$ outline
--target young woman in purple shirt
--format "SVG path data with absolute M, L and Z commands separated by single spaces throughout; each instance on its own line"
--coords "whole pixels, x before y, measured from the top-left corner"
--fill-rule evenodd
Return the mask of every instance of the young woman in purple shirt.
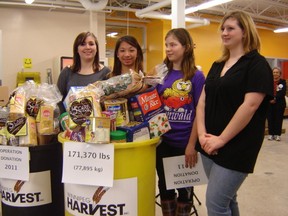
M 169 73 L 165 76 L 163 84 L 158 84 L 157 89 L 167 114 L 171 128 L 172 129 L 163 135 L 161 144 L 157 148 L 156 167 L 159 181 L 158 184 L 160 195 L 162 212 L 164 216 L 190 215 L 192 204 L 193 188 L 178 188 L 178 198 L 175 190 L 167 190 L 163 165 L 163 158 L 176 156 L 185 155 L 185 164 L 190 167 L 194 166 L 197 161 L 197 153 L 194 148 L 197 138 L 196 124 L 194 123 L 196 108 L 205 80 L 203 73 L 196 68 L 193 48 L 194 44 L 189 32 L 183 28 L 171 29 L 165 36 L 166 56 L 164 62 L 167 66 Z

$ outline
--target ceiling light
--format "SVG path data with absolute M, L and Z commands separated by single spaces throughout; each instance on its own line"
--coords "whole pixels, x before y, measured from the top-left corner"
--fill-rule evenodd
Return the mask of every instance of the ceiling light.
M 288 27 L 286 28 L 281 28 L 274 30 L 274 33 L 279 33 L 288 32 Z
M 189 14 L 197 11 L 209 8 L 222 4 L 232 1 L 234 0 L 211 0 L 213 1 L 206 2 L 197 6 L 193 7 L 192 7 L 185 9 L 185 14 Z
M 31 4 L 35 1 L 33 0 L 25 0 L 25 3 L 27 4 Z
M 118 34 L 118 32 L 110 32 L 112 33 L 108 33 L 107 36 L 109 37 L 113 37 L 113 38 L 117 36 Z

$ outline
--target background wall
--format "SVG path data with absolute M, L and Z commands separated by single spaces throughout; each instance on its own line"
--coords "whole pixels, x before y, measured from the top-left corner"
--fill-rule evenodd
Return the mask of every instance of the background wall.
M 32 58 L 32 69 L 24 69 L 24 71 L 35 72 L 41 72 L 42 81 L 46 81 L 46 69 L 51 67 L 54 74 L 53 80 L 56 81 L 58 77 L 55 76 L 59 73 L 59 63 L 57 62 L 60 56 L 72 56 L 73 50 L 73 43 L 75 38 L 80 32 L 90 30 L 91 26 L 90 15 L 88 12 L 84 14 L 54 13 L 52 12 L 0 8 L 0 28 L 2 31 L 2 53 L 3 63 L 2 72 L 3 85 L 8 85 L 11 92 L 16 86 L 16 80 L 17 72 L 22 71 L 23 61 L 24 58 Z M 104 47 L 106 43 L 100 43 L 100 45 Z M 102 52 L 105 58 L 105 53 Z M 105 23 L 103 23 L 105 29 Z
M 2 31 L 0 28 L 0 84 L 1 86 L 2 82 L 3 77 L 2 79 L 3 75 L 1 74 L 3 74 L 2 67 L 3 63 L 2 62 L 3 57 L 2 59 Z
M 97 32 L 96 24 L 105 30 L 105 21 L 103 21 L 104 14 L 97 15 L 92 17 L 92 22 L 96 19 L 102 19 L 100 23 L 99 20 L 95 25 L 91 25 L 91 17 L 88 11 L 83 14 L 41 11 L 0 8 L 0 29 L 2 32 L 2 75 L 0 72 L 0 79 L 2 79 L 2 84 L 9 86 L 11 92 L 16 86 L 16 78 L 17 72 L 21 71 L 24 58 L 32 58 L 32 69 L 23 70 L 31 72 L 37 71 L 41 72 L 42 81 L 46 81 L 46 68 L 52 68 L 53 74 L 53 81 L 56 82 L 60 71 L 57 62 L 60 56 L 72 56 L 72 46 L 75 38 L 80 32 L 92 29 L 92 30 L 101 41 L 100 46 L 105 49 L 106 43 L 105 34 Z M 196 46 L 195 52 L 196 64 L 202 66 L 204 73 L 207 73 L 213 61 L 219 57 L 221 52 L 221 45 L 220 35 L 218 31 L 218 23 L 212 23 L 208 26 L 204 26 L 189 30 Z M 146 66 L 147 70 L 151 69 L 157 64 L 161 63 L 165 56 L 164 36 L 171 27 L 171 21 L 155 20 L 142 25 L 146 25 L 147 29 L 147 44 L 146 53 L 147 57 Z M 288 33 L 276 34 L 270 31 L 260 29 L 259 32 L 262 42 L 262 47 L 261 52 L 265 57 L 280 58 L 288 59 Z M 105 57 L 105 52 L 100 51 L 100 55 Z M 132 33 L 136 35 L 139 33 Z
M 201 66 L 205 74 L 209 71 L 211 65 L 214 61 L 220 57 L 221 53 L 221 43 L 220 32 L 218 31 L 219 23 L 212 23 L 208 26 L 204 26 L 188 30 L 192 37 L 194 44 L 196 44 L 195 55 L 196 64 Z M 148 46 L 148 55 L 147 68 L 151 68 L 157 62 L 161 62 L 161 55 L 164 60 L 165 54 L 165 50 L 164 41 L 165 35 L 171 27 L 171 22 L 165 21 L 157 21 L 149 23 L 147 28 L 148 36 L 147 34 Z M 269 30 L 258 29 L 259 34 L 261 41 L 262 46 L 260 52 L 263 55 L 267 58 L 275 58 L 284 59 L 288 60 L 288 33 L 276 34 Z M 162 47 L 163 50 L 158 50 Z M 155 32 L 159 31 L 159 33 Z

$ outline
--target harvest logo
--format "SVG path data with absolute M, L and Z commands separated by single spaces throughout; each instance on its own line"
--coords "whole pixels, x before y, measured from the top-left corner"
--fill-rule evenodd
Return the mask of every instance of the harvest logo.
M 41 171 L 43 172 L 31 173 L 29 175 L 29 181 L 23 181 L 17 180 L 19 181 L 8 179 L 0 179 L 2 202 L 7 205 L 17 207 L 29 207 L 45 205 L 51 203 L 52 203 L 51 185 L 50 176 L 50 171 Z M 41 182 L 41 184 L 38 183 Z
M 80 216 L 86 216 L 90 215 L 97 216 L 134 216 L 138 215 L 138 209 L 137 186 L 137 178 L 133 178 L 123 179 L 113 181 L 113 187 L 93 186 L 89 185 L 69 184 L 64 184 L 65 198 L 65 208 L 70 214 Z
M 4 202 L 4 200 L 10 203 L 20 203 L 24 204 L 27 203 L 40 202 L 41 198 L 41 192 L 30 193 L 24 194 L 26 193 L 18 193 L 6 191 L 3 190 L 2 193 L 2 202 Z
M 67 196 L 66 202 L 66 206 L 70 209 L 75 213 L 75 211 L 82 214 L 87 215 L 95 215 L 97 212 L 98 214 L 96 215 L 106 216 L 113 216 L 120 215 L 118 216 L 124 215 L 124 209 L 125 205 L 124 203 L 118 204 L 108 204 L 110 205 L 104 204 L 98 204 L 96 205 L 91 203 L 81 202 L 68 197 Z

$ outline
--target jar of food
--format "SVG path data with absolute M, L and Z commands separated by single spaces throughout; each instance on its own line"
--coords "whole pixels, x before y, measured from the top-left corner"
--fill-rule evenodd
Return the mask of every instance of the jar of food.
M 65 112 L 61 114 L 59 118 L 61 127 L 63 131 L 66 131 L 64 130 L 69 129 L 69 117 L 68 112 Z
M 126 142 L 126 132 L 124 131 L 118 130 L 114 130 L 116 131 L 111 131 L 110 134 L 110 139 L 111 143 L 121 143 Z

